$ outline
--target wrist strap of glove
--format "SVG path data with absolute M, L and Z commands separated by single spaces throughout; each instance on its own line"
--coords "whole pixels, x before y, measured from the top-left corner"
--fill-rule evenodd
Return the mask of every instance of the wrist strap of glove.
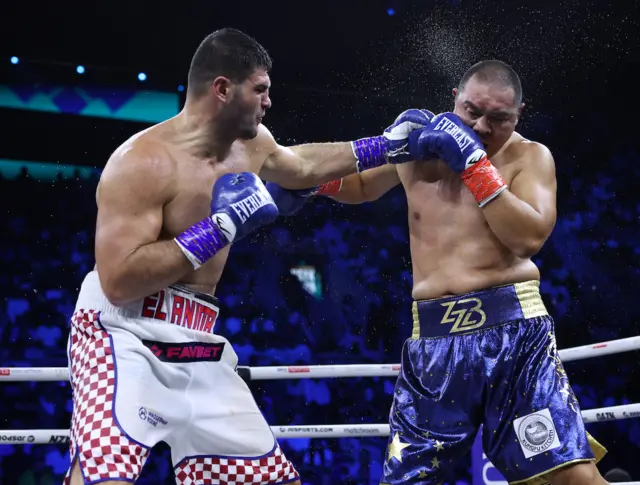
M 484 157 L 483 159 L 465 170 L 461 174 L 461 178 L 474 197 L 480 208 L 483 207 L 489 202 L 498 196 L 501 192 L 507 188 L 507 185 L 496 167 L 492 165 L 488 158 Z
M 388 154 L 388 140 L 383 136 L 377 136 L 356 140 L 351 143 L 354 155 L 357 160 L 357 171 L 360 172 L 386 164 L 388 161 L 387 152 Z
M 225 234 L 222 228 L 213 222 L 212 218 L 208 217 L 192 226 L 174 239 L 178 246 L 190 262 L 195 270 L 199 268 L 221 250 L 228 245 L 233 238 L 234 234 L 229 234 L 230 240 Z M 212 217 L 229 217 L 224 214 L 217 214 Z M 234 227 L 231 222 L 231 227 Z
M 320 185 L 315 195 L 319 195 L 323 196 L 330 197 L 337 195 L 340 191 L 342 186 L 342 177 L 341 179 L 328 182 Z

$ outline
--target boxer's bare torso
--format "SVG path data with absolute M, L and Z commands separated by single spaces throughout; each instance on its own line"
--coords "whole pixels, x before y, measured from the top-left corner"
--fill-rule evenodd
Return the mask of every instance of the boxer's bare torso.
M 518 257 L 502 244 L 492 231 L 473 197 L 458 175 L 449 170 L 442 162 L 425 163 L 421 162 L 411 162 L 396 167 L 408 201 L 408 216 L 414 285 L 411 296 L 416 300 L 435 298 L 450 294 L 459 294 L 490 287 L 540 278 L 537 266 L 529 259 Z M 500 152 L 492 157 L 492 161 L 508 185 L 522 169 L 520 153 L 531 143 L 515 133 Z
M 140 164 L 132 169 L 137 171 L 143 180 L 148 173 L 154 181 L 153 186 L 140 186 L 140 190 L 151 191 L 156 205 L 155 216 L 158 222 L 154 226 L 156 232 L 153 236 L 155 241 L 170 241 L 192 225 L 209 216 L 213 185 L 225 173 L 251 172 L 259 173 L 270 151 L 266 148 L 274 144 L 271 134 L 261 125 L 257 137 L 250 140 L 237 140 L 232 144 L 228 154 L 222 161 L 212 158 L 196 158 L 173 142 L 173 121 L 169 120 L 134 136 L 115 151 L 106 166 L 97 190 L 98 217 L 97 226 L 98 237 L 102 228 L 111 224 L 114 220 L 128 215 L 115 213 L 119 205 L 110 204 L 112 198 L 121 198 L 126 201 L 128 188 L 123 185 L 118 189 L 117 179 L 133 167 L 124 168 L 122 164 Z M 223 271 L 231 247 L 226 247 L 198 269 L 190 272 L 177 283 L 186 286 L 195 291 L 213 294 Z M 108 194 L 102 194 L 102 186 L 105 182 L 109 184 Z
M 519 257 L 500 241 L 488 223 L 487 219 L 460 178 L 440 161 L 427 161 L 385 166 L 345 178 L 341 192 L 335 197 L 339 202 L 358 203 L 368 200 L 375 200 L 395 185 L 402 184 L 408 200 L 408 216 L 413 276 L 412 296 L 416 301 L 464 293 L 500 285 L 539 279 L 539 270 L 529 257 Z M 491 157 L 492 164 L 498 169 L 508 185 L 525 169 L 536 172 L 537 168 L 531 166 L 531 151 L 548 152 L 541 145 L 531 142 L 514 132 L 501 149 Z M 553 172 L 553 161 L 544 159 L 539 170 Z M 555 194 L 555 177 L 547 189 Z

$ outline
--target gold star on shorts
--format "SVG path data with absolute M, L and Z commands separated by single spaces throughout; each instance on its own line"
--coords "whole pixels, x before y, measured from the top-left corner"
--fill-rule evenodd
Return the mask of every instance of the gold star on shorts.
M 388 450 L 388 461 L 391 461 L 391 458 L 396 458 L 400 462 L 402 462 L 402 450 L 411 445 L 407 443 L 402 443 L 400 440 L 399 434 L 396 432 L 392 441 L 389 445 Z
M 435 457 L 432 460 L 431 465 L 433 469 L 438 468 L 441 462 Z
M 444 449 L 443 442 L 437 441 L 436 439 L 435 444 L 436 451 L 442 451 Z

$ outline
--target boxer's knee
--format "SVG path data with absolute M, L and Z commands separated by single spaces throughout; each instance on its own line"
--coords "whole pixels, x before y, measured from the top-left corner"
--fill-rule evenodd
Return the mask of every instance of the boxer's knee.
M 80 469 L 79 462 L 76 460 L 72 470 L 71 477 L 69 485 L 85 485 L 84 479 L 82 473 Z M 100 482 L 100 485 L 117 485 L 130 484 L 130 482 L 122 481 L 116 481 L 108 480 L 110 481 Z
M 291 482 L 291 485 L 301 485 L 301 481 L 299 480 L 295 480 L 297 481 Z
M 562 468 L 551 473 L 548 478 L 551 485 L 604 485 L 608 483 L 604 479 L 599 472 L 594 462 L 584 462 Z

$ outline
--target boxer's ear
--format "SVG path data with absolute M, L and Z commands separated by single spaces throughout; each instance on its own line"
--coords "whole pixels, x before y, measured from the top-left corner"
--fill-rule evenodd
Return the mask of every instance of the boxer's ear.
M 217 76 L 211 84 L 210 91 L 213 95 L 215 97 L 223 102 L 227 102 L 230 94 L 231 81 L 227 77 L 221 76 Z
M 518 116 L 521 116 L 526 105 L 524 104 L 526 103 L 521 103 L 518 109 Z

